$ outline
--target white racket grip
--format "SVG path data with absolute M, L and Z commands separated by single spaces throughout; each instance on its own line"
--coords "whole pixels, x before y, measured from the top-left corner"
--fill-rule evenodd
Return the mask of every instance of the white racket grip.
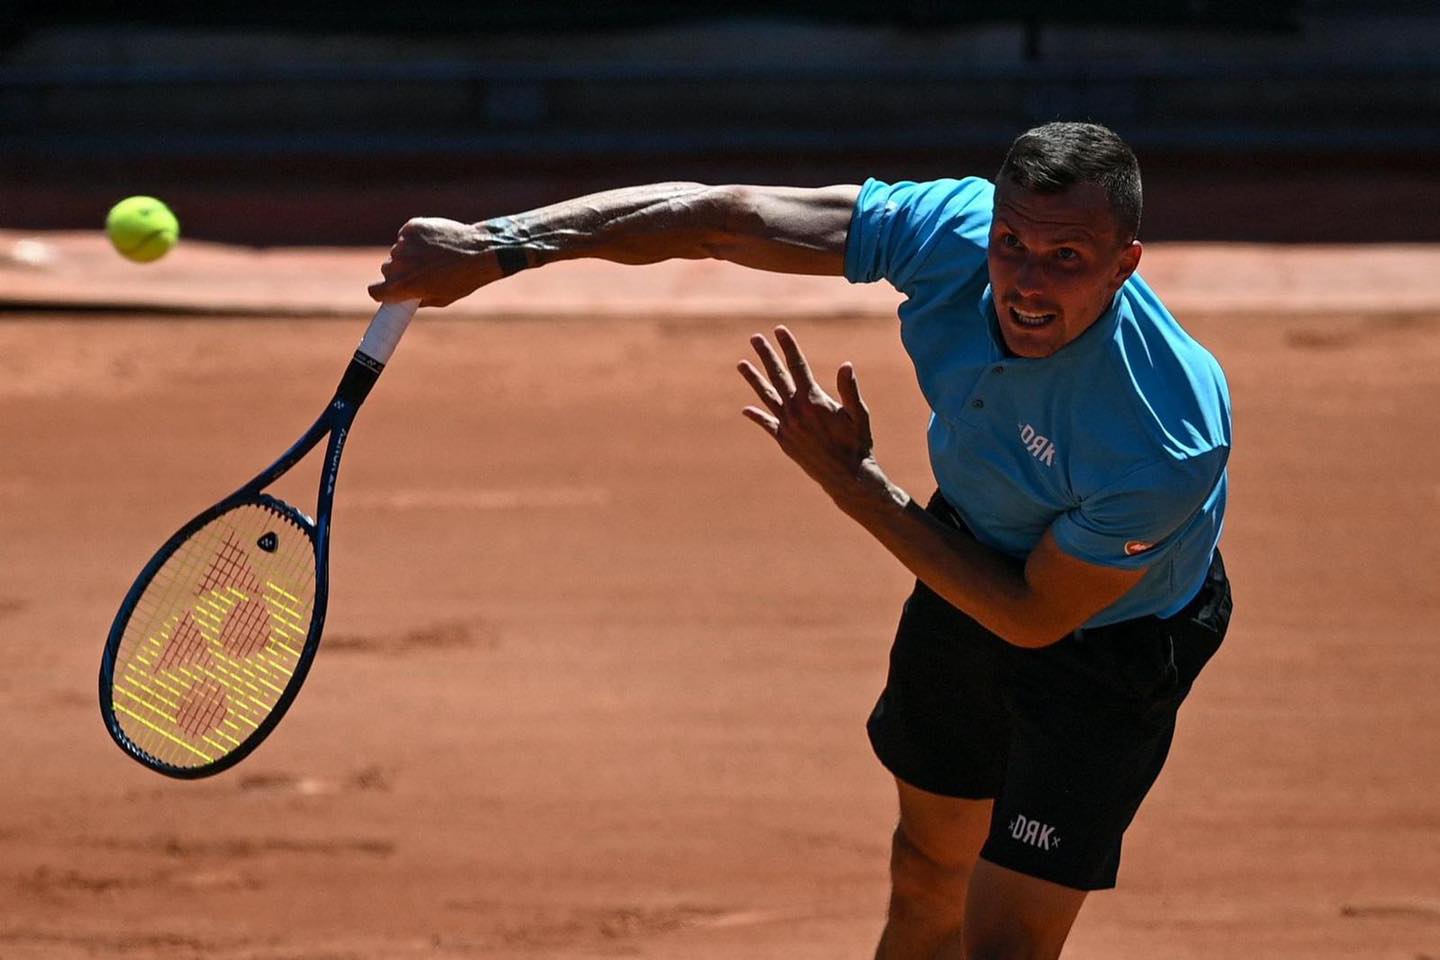
M 382 304 L 374 316 L 359 345 L 359 351 L 382 365 L 388 362 L 419 306 L 419 299 Z

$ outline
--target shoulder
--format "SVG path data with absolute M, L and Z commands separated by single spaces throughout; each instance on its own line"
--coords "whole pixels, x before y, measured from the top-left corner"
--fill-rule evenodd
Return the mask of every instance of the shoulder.
M 962 273 L 967 277 L 984 262 L 993 209 L 993 185 L 980 177 L 919 182 L 867 180 L 857 198 L 847 239 L 845 275 L 853 282 L 871 282 L 884 278 L 908 295 L 939 277 Z
M 1121 387 L 1117 399 L 1128 407 L 1137 425 L 1146 433 L 1163 460 L 1178 462 L 1231 445 L 1231 417 L 1229 388 L 1219 361 L 1184 329 L 1137 272 L 1128 280 L 1119 293 L 1117 325 L 1107 356 L 1112 381 Z
M 981 177 L 968 177 L 959 179 L 945 178 L 920 182 L 903 180 L 892 183 L 870 178 L 863 185 L 857 198 L 856 213 L 872 216 L 900 216 L 910 223 L 937 219 L 944 220 L 981 216 L 988 221 L 993 207 L 994 185 Z

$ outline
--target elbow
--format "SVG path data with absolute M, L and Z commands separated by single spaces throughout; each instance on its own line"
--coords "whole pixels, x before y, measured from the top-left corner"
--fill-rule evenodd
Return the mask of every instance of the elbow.
M 714 259 L 731 260 L 745 237 L 754 234 L 763 223 L 760 213 L 760 199 L 757 191 L 753 186 L 732 184 L 708 187 L 702 198 L 705 214 L 702 218 L 704 226 L 701 242 L 707 256 Z
M 1023 649 L 1039 649 L 1053 645 L 1071 633 L 1075 627 L 1068 627 L 1056 617 L 1054 612 L 1031 596 L 1021 591 L 1012 593 L 1002 588 L 989 591 L 984 595 L 987 602 L 979 602 L 972 592 L 945 590 L 946 584 L 940 584 L 940 589 L 932 588 L 952 606 L 966 613 L 987 630 L 1011 646 Z
M 1052 646 L 1069 635 L 1074 631 L 1055 631 L 1026 627 L 1012 630 L 1001 636 L 1011 645 L 1022 649 L 1037 650 Z
M 1018 648 L 1036 650 L 1051 646 L 1070 636 L 1079 625 L 1071 625 L 1052 616 L 1047 616 L 1045 611 L 1039 611 L 1029 608 L 1020 610 L 995 632 L 1008 643 Z
M 712 216 L 712 225 L 721 231 L 730 232 L 738 225 L 755 217 L 759 202 L 758 192 L 754 186 L 739 184 L 709 186 L 704 193 L 704 199 Z

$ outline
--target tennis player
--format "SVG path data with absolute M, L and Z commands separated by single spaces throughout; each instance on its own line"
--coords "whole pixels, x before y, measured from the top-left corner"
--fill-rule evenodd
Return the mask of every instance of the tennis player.
M 1167 759 L 1179 706 L 1226 633 L 1232 601 L 1219 551 L 1231 433 L 1229 395 L 1219 363 L 1182 329 L 1138 273 L 1141 184 L 1136 157 L 1115 133 L 1093 124 L 1053 123 L 1026 132 L 1013 143 L 993 183 L 980 178 L 803 189 L 670 183 L 613 191 L 478 224 L 419 218 L 405 224 L 371 296 L 443 306 L 515 271 L 579 256 L 643 264 L 671 258 L 720 258 L 760 269 L 841 276 L 856 283 L 886 280 L 903 293 L 899 332 L 931 410 L 928 444 L 938 489 L 924 507 L 888 479 L 873 455 L 869 416 L 853 365 L 840 366 L 833 396 L 816 380 L 794 335 L 784 328 L 751 338 L 760 364 L 739 364 L 759 402 L 743 411 L 855 521 L 872 534 L 919 578 L 898 622 L 887 683 L 867 723 L 872 746 L 897 783 L 900 819 L 892 843 L 890 907 L 877 958 L 1057 958 L 1088 892 L 1115 886 L 1124 833 Z

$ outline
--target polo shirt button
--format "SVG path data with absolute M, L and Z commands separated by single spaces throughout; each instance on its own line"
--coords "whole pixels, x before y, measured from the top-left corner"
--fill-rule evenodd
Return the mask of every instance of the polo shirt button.
M 984 407 L 984 403 L 982 399 L 976 399 L 972 401 L 971 406 L 976 409 L 980 409 Z
M 992 372 L 998 374 L 1003 373 L 1006 368 L 1002 365 L 997 365 L 992 368 Z

